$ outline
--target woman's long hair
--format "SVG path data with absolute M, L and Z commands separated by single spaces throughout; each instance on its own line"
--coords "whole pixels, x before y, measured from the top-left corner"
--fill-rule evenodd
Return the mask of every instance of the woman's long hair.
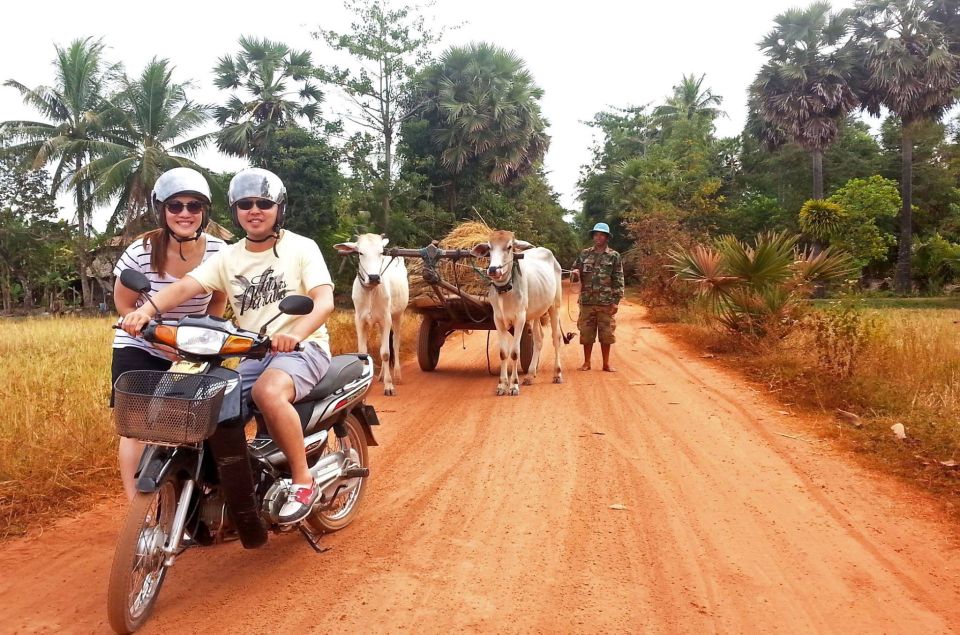
M 147 232 L 142 235 L 143 247 L 146 248 L 149 242 L 150 250 L 150 262 L 152 270 L 162 277 L 166 275 L 167 255 L 167 249 L 170 242 L 170 233 L 164 228 L 159 228 Z

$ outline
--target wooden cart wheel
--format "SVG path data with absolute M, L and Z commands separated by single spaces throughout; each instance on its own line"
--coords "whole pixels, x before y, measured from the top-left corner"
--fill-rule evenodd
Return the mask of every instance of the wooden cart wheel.
M 520 359 L 521 371 L 526 374 L 529 370 L 529 367 L 532 361 L 533 351 L 533 340 L 532 331 L 529 327 L 525 327 L 521 338 L 520 347 Z
M 442 345 L 443 341 L 442 337 L 437 333 L 436 322 L 432 317 L 423 314 L 418 336 L 417 359 L 421 370 L 428 372 L 435 370 L 439 360 L 440 349 Z

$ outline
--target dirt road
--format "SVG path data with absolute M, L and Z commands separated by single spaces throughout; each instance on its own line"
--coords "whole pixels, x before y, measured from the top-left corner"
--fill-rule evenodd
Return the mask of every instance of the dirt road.
M 341 632 L 910 633 L 947 633 L 960 626 L 960 560 L 955 530 L 939 525 L 930 502 L 890 480 L 868 475 L 831 451 L 826 443 L 806 439 L 779 407 L 697 356 L 680 352 L 657 328 L 643 322 L 641 309 L 627 305 L 621 312 L 616 374 L 577 371 L 579 346 L 565 346 L 566 385 L 551 385 L 549 372 L 515 398 L 493 396 L 496 379 L 485 374 L 485 332 L 447 341 L 436 373 L 426 375 L 408 363 L 397 398 L 373 397 L 382 419 L 379 448 L 373 449 L 371 487 L 357 522 L 324 541 L 332 550 L 317 556 L 298 535 L 282 536 L 258 551 L 246 552 L 236 543 L 187 553 L 170 573 L 147 632 Z M 122 505 L 114 499 L 35 538 L 9 543 L 0 550 L 0 632 L 105 632 L 105 587 Z

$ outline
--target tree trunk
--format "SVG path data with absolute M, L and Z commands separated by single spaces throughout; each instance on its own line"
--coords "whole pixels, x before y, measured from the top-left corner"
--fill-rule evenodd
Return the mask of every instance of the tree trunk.
M 5 271 L 0 273 L 0 296 L 2 296 L 2 307 L 4 312 L 10 312 L 12 309 L 12 293 L 9 275 Z
M 815 150 L 811 152 L 812 162 L 813 190 L 813 199 L 822 200 L 824 197 L 823 172 L 822 163 L 823 154 L 821 150 Z
M 89 308 L 93 306 L 93 296 L 91 280 L 87 272 L 89 261 L 88 253 L 87 228 L 92 210 L 88 208 L 92 200 L 85 183 L 77 183 L 76 190 L 78 229 L 78 234 L 76 243 L 76 257 L 79 269 L 82 293 L 82 307 Z M 83 167 L 82 158 L 78 155 L 75 159 L 75 165 L 77 172 Z
M 33 308 L 34 304 L 31 285 L 29 279 L 21 276 L 18 278 L 21 284 L 23 291 L 23 304 L 24 308 Z
M 900 231 L 895 281 L 895 286 L 898 293 L 905 294 L 911 292 L 912 222 L 912 160 L 913 150 L 912 129 L 911 122 L 902 121 L 902 168 L 901 185 L 902 207 L 900 217 Z
M 377 223 L 379 231 L 385 234 L 388 230 L 391 208 L 392 164 L 392 131 L 385 125 L 384 132 L 385 153 L 384 172 L 382 182 L 383 187 L 381 213 Z

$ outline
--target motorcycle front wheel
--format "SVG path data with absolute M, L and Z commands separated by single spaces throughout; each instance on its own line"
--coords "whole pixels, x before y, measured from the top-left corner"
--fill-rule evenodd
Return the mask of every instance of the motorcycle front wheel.
M 177 482 L 174 476 L 168 475 L 153 493 L 138 492 L 130 505 L 126 521 L 119 535 L 109 581 L 107 603 L 109 622 L 116 633 L 132 633 L 141 627 L 149 617 L 165 577 L 167 568 L 164 564 L 165 556 L 162 548 L 170 539 L 177 503 Z
M 315 509 L 306 520 L 314 530 L 322 532 L 332 532 L 343 528 L 351 522 L 358 512 L 358 507 L 366 488 L 366 477 L 351 479 L 346 482 L 347 488 L 338 495 L 330 504 Z M 344 419 L 344 425 L 347 429 L 347 436 L 342 440 L 334 434 L 330 436 L 324 454 L 340 451 L 345 452 L 352 466 L 368 467 L 366 438 L 359 420 L 351 413 Z

